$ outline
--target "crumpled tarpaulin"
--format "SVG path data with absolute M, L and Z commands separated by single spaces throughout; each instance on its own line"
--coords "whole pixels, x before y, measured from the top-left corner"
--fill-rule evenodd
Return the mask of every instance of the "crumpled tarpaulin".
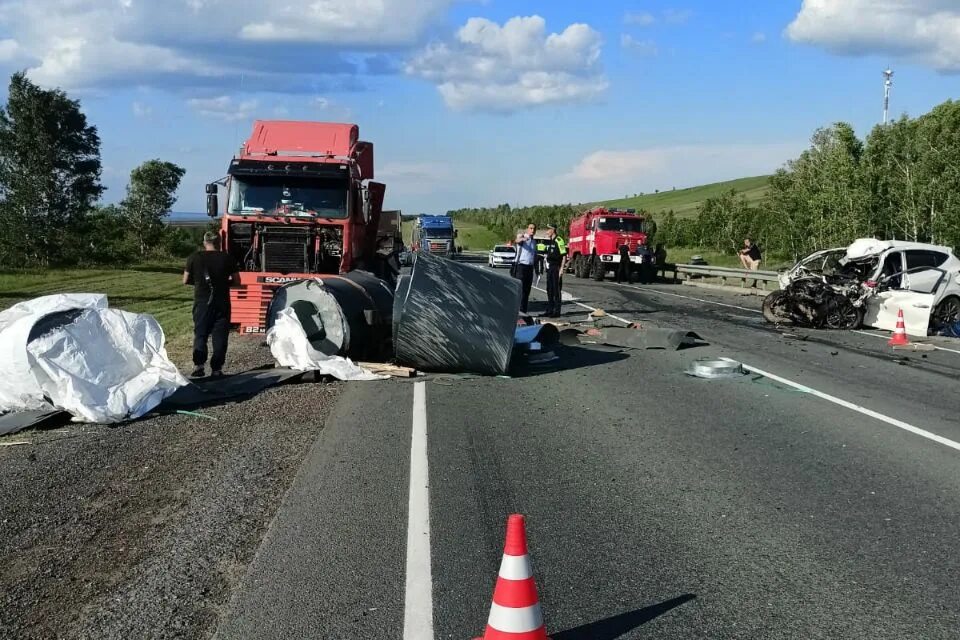
M 275 359 L 281 367 L 286 367 L 298 371 L 314 371 L 346 381 L 380 380 L 390 377 L 375 374 L 357 365 L 348 358 L 327 355 L 315 349 L 307 335 L 293 307 L 283 309 L 277 313 L 274 323 L 267 333 L 267 342 Z
M 150 316 L 106 308 L 106 296 L 93 294 L 64 294 L 44 297 L 21 303 L 0 314 L 0 375 L 4 381 L 0 411 L 34 411 L 54 408 L 69 411 L 76 421 L 111 423 L 137 418 L 147 413 L 187 382 L 167 356 L 164 346 L 165 339 L 161 326 Z

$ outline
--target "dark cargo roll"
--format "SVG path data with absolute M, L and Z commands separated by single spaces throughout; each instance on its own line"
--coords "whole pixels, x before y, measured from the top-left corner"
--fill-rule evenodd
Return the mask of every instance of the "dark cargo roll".
M 331 356 L 338 355 L 359 359 L 377 359 L 389 355 L 393 306 L 393 293 L 385 283 L 371 274 L 361 271 L 355 271 L 341 276 L 329 276 L 289 284 L 276 290 L 268 312 L 268 328 L 272 326 L 278 313 L 288 307 L 293 309 L 314 349 Z
M 521 290 L 519 282 L 478 267 L 460 263 L 421 252 L 417 256 L 409 280 L 401 279 L 395 296 L 394 317 L 394 345 L 397 361 L 401 364 L 426 371 L 443 372 L 469 372 L 491 375 L 505 375 L 509 367 L 520 304 Z

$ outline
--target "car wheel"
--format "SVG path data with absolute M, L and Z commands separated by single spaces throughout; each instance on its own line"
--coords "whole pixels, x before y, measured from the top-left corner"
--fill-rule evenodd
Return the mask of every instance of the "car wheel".
M 960 298 L 954 296 L 950 296 L 941 301 L 934 310 L 933 315 L 933 323 L 938 327 L 953 325 L 960 321 Z
M 787 301 L 787 294 L 783 291 L 774 291 L 765 298 L 762 304 L 762 312 L 765 319 L 769 322 L 775 324 L 792 324 L 792 322 L 787 318 L 782 310 L 785 306 Z
M 855 307 L 851 301 L 845 298 L 839 297 L 832 305 L 824 320 L 824 326 L 829 329 L 840 330 L 851 330 L 858 329 L 862 323 L 864 312 L 862 308 Z

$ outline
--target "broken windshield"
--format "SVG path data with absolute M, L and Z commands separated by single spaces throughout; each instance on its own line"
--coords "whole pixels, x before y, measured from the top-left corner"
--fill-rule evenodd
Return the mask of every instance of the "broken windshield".
M 234 177 L 230 192 L 230 214 L 309 214 L 327 218 L 344 218 L 348 217 L 347 198 L 348 192 L 346 182 L 338 180 L 320 180 L 315 178 L 277 177 L 262 177 L 248 176 L 241 179 Z
M 638 218 L 610 217 L 599 218 L 598 229 L 602 231 L 613 231 L 627 233 L 644 233 L 646 230 L 645 221 Z

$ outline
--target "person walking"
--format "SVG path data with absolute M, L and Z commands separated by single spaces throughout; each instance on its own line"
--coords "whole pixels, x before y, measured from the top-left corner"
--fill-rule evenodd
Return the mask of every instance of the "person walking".
M 557 228 L 555 224 L 548 224 L 547 238 L 543 242 L 544 260 L 546 264 L 547 286 L 548 303 L 546 313 L 546 317 L 560 317 L 562 312 L 561 289 L 561 274 L 564 267 L 567 255 L 567 249 L 565 241 L 557 235 Z
M 533 279 L 536 256 L 536 242 L 534 238 L 536 231 L 536 225 L 531 223 L 526 226 L 526 231 L 518 234 L 516 238 L 516 254 L 512 274 L 521 282 L 521 302 L 520 311 L 526 315 L 528 308 L 529 296 Z
M 195 368 L 190 377 L 198 378 L 204 376 L 208 355 L 208 339 L 212 344 L 212 354 L 210 358 L 211 373 L 212 377 L 220 377 L 225 363 L 230 325 L 230 306 L 229 287 L 239 283 L 238 265 L 231 255 L 219 250 L 219 235 L 208 231 L 203 238 L 203 249 L 195 252 L 188 258 L 183 275 L 183 284 L 194 286 L 193 320 L 194 324 L 193 361 Z

